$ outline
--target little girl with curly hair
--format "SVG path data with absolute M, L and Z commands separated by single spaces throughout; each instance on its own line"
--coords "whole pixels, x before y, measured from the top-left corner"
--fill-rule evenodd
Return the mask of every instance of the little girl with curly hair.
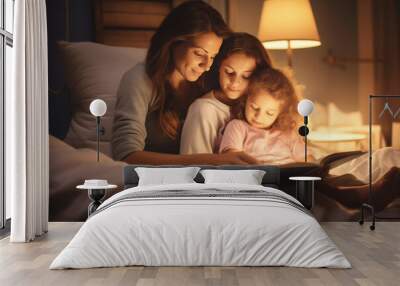
M 236 119 L 231 120 L 225 128 L 219 150 L 219 153 L 243 151 L 254 157 L 263 163 L 274 164 L 284 164 L 304 160 L 304 139 L 296 132 L 301 118 L 297 111 L 297 105 L 299 101 L 294 88 L 289 79 L 279 70 L 272 68 L 259 70 L 251 77 L 247 92 L 247 96 L 242 107 L 236 115 Z

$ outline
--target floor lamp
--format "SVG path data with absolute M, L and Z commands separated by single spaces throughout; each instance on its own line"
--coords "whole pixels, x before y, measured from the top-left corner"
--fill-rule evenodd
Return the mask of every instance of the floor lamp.
M 267 0 L 264 1 L 258 33 L 258 37 L 266 49 L 286 50 L 287 54 L 288 66 L 292 69 L 292 50 L 295 49 L 316 47 L 321 45 L 320 39 L 313 13 L 309 0 Z

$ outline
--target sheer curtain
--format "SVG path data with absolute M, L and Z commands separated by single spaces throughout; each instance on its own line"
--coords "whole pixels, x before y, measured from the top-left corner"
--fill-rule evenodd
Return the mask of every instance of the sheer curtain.
M 20 0 L 15 2 L 14 35 L 14 54 L 13 91 L 6 101 L 6 187 L 11 189 L 11 233 L 10 242 L 26 242 L 31 240 L 47 231 L 48 225 L 48 204 L 49 180 L 48 175 L 49 171 L 48 162 L 48 109 L 47 32 L 45 0 Z

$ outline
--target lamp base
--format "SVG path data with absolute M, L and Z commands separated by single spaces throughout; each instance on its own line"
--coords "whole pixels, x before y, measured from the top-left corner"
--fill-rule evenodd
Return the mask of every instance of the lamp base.
M 299 134 L 304 137 L 308 135 L 309 134 L 309 130 L 307 126 L 304 125 L 302 126 L 298 129 Z
M 95 212 L 97 208 L 101 205 L 103 197 L 104 199 L 106 192 L 106 190 L 104 189 L 88 189 L 88 195 L 91 201 L 91 202 L 88 207 L 88 217 L 93 213 Z

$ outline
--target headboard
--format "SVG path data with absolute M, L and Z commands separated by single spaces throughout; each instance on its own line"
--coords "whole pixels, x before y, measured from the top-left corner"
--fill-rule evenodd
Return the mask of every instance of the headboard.
M 222 165 L 218 166 L 212 165 L 195 165 L 203 169 L 215 169 L 236 170 L 251 169 L 264 170 L 266 173 L 263 178 L 262 183 L 265 186 L 279 188 L 280 184 L 280 168 L 277 166 L 255 165 L 248 165 L 250 166 L 242 165 Z M 124 167 L 123 171 L 123 175 L 124 189 L 125 189 L 137 186 L 139 179 L 137 174 L 135 170 L 136 167 L 161 167 L 165 168 L 172 167 L 182 167 L 182 165 L 165 165 L 161 166 L 137 165 L 129 165 Z M 203 183 L 204 179 L 200 173 L 196 176 L 195 181 L 199 183 Z
M 94 9 L 95 7 L 95 18 L 96 42 L 114 46 L 119 46 L 138 47 L 143 48 L 148 47 L 151 38 L 155 31 L 172 8 L 176 3 L 171 0 L 149 0 L 145 1 L 125 0 L 95 0 Z

